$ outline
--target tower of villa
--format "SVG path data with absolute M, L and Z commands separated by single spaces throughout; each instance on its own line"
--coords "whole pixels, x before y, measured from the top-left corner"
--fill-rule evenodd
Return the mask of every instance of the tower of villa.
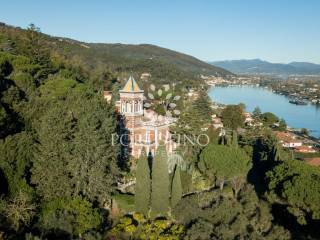
M 119 91 L 120 99 L 117 104 L 118 108 L 123 120 L 123 127 L 127 130 L 129 137 L 129 151 L 131 156 L 139 157 L 143 146 L 146 150 L 146 152 L 153 155 L 160 141 L 166 142 L 167 150 L 168 152 L 172 152 L 173 148 L 172 140 L 171 142 L 169 128 L 173 121 L 173 120 L 166 117 L 161 117 L 161 121 L 153 110 L 144 110 L 144 91 L 139 86 L 133 77 L 131 75 L 123 88 L 123 89 Z
M 130 76 L 128 80 L 123 89 L 119 91 L 120 95 L 120 111 L 123 116 L 125 116 L 126 123 L 126 127 L 129 129 L 133 129 L 138 126 L 141 125 L 142 117 L 144 113 L 143 108 L 143 103 L 144 91 L 140 89 L 140 88 L 132 76 Z

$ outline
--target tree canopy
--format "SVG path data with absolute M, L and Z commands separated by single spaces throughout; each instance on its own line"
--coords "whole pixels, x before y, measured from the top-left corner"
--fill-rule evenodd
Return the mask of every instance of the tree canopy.
M 236 195 L 237 195 L 244 181 L 251 166 L 251 162 L 250 159 L 245 152 L 241 149 L 233 147 L 225 146 L 226 145 L 209 144 L 203 151 L 200 156 L 200 159 L 198 165 L 199 169 L 204 173 L 209 172 L 213 172 L 220 183 L 221 188 L 223 188 L 223 185 L 226 180 L 231 181 L 233 187 Z
M 242 105 L 227 105 L 223 110 L 221 114 L 222 120 L 224 124 L 224 126 L 232 129 L 236 129 L 239 127 L 245 126 L 244 125 L 245 118 L 244 114 L 244 110 Z
M 288 211 L 295 216 L 300 224 L 307 224 L 308 219 L 320 220 L 320 208 L 319 204 L 320 198 L 320 186 L 319 182 L 320 178 L 320 169 L 310 166 L 298 161 L 284 161 L 273 169 L 267 173 L 268 184 L 270 197 L 275 197 L 282 200 L 285 206 L 287 206 Z

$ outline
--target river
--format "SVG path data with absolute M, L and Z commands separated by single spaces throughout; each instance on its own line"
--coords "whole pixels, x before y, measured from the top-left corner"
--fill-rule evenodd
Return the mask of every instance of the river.
M 209 95 L 213 101 L 225 104 L 234 104 L 245 103 L 247 111 L 252 112 L 255 107 L 259 106 L 262 112 L 271 112 L 275 114 L 279 117 L 285 119 L 289 127 L 298 128 L 307 128 L 312 136 L 320 138 L 320 108 L 310 104 L 306 105 L 295 105 L 290 103 L 287 97 L 273 93 L 272 91 L 262 88 L 250 86 L 232 86 L 228 87 L 212 87 L 209 91 Z

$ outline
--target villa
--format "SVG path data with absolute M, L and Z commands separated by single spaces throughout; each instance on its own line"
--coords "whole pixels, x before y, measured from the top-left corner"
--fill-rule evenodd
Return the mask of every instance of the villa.
M 154 154 L 161 141 L 165 144 L 167 152 L 170 153 L 176 148 L 176 144 L 171 139 L 171 135 L 168 128 L 174 123 L 175 119 L 171 117 L 164 116 L 160 116 L 150 109 L 144 109 L 144 92 L 138 85 L 134 78 L 130 76 L 123 89 L 119 91 L 120 99 L 116 104 L 121 120 L 121 128 L 122 130 L 128 138 L 126 143 L 128 147 L 129 154 L 136 158 L 140 156 L 142 148 L 145 148 L 147 154 Z M 126 139 L 121 137 L 120 141 Z

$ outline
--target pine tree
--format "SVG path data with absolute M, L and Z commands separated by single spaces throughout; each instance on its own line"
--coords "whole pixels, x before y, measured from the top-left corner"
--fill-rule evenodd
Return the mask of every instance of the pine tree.
M 260 108 L 257 106 L 253 111 L 252 113 L 254 118 L 259 118 L 260 117 L 262 113 Z
M 69 159 L 67 167 L 70 173 L 74 187 L 74 193 L 77 195 L 83 195 L 92 201 L 97 200 L 101 205 L 105 203 L 109 197 L 112 190 L 112 185 L 115 181 L 115 175 L 117 174 L 116 161 L 118 146 L 112 144 L 111 136 L 115 131 L 116 128 L 114 116 L 114 109 L 109 105 L 97 98 L 89 99 L 85 101 L 76 97 L 74 101 L 79 101 L 78 107 L 74 107 L 74 116 L 77 120 L 77 131 L 74 136 L 73 142 L 74 146 L 72 157 Z
M 139 159 L 138 160 L 136 172 L 136 176 L 135 195 L 135 208 L 137 212 L 140 212 L 147 216 L 149 211 L 150 205 L 150 192 L 151 188 L 150 169 L 148 164 L 148 160 L 146 154 L 145 149 L 143 148 Z
M 159 215 L 166 216 L 169 209 L 169 176 L 167 162 L 167 156 L 166 151 L 164 146 L 159 146 L 157 151 L 153 160 L 152 169 L 152 181 L 151 204 L 151 217 L 155 217 Z
M 50 62 L 50 52 L 47 46 L 46 47 L 46 42 L 42 34 L 41 33 L 40 28 L 31 23 L 28 28 L 27 30 L 26 47 L 24 50 L 24 54 L 25 54 L 35 63 L 39 64 L 43 66 L 48 66 Z
M 171 194 L 171 208 L 174 208 L 181 199 L 182 197 L 182 187 L 180 173 L 180 167 L 178 166 L 176 166 L 172 183 Z
M 51 200 L 58 197 L 67 197 L 72 195 L 72 186 L 66 166 L 71 157 L 72 147 L 71 140 L 74 134 L 74 124 L 67 110 L 62 103 L 51 106 L 50 110 L 41 117 L 38 124 L 39 124 L 37 131 L 38 139 L 39 142 L 35 154 L 32 171 L 32 183 L 35 184 L 38 192 L 45 200 Z
M 51 200 L 57 197 L 69 197 L 77 195 L 81 195 L 92 201 L 95 201 L 102 206 L 108 200 L 115 181 L 115 175 L 117 174 L 116 161 L 118 146 L 112 144 L 112 140 L 111 136 L 115 131 L 116 127 L 115 122 L 114 109 L 103 101 L 100 97 L 88 96 L 79 92 L 69 92 L 64 101 L 60 100 L 54 103 L 48 104 L 49 110 L 39 118 L 37 131 L 38 143 L 32 170 L 32 182 L 37 185 L 38 194 L 47 200 Z

